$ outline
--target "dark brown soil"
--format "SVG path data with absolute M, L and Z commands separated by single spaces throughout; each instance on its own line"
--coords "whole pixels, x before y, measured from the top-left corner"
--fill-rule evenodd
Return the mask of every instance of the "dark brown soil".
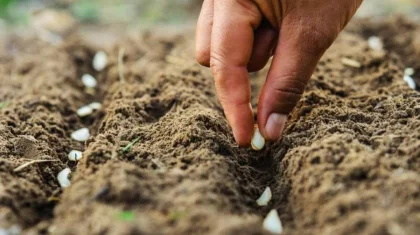
M 4 107 L 0 111 L 0 230 L 20 229 L 26 234 L 268 234 L 262 228 L 262 220 L 270 209 L 278 209 L 285 230 L 283 234 L 418 234 L 420 227 L 420 94 L 408 87 L 403 80 L 403 71 L 408 65 L 420 69 L 419 52 L 420 44 L 415 36 L 419 26 L 401 20 L 384 23 L 355 22 L 336 42 L 320 62 L 304 96 L 291 115 L 283 139 L 269 145 L 261 152 L 237 148 L 214 92 L 211 74 L 194 63 L 192 33 L 165 35 L 144 32 L 135 37 L 122 37 L 113 47 L 105 48 L 110 61 L 104 71 L 96 73 L 90 66 L 96 47 L 75 36 L 61 45 L 55 47 L 31 38 L 12 37 L 1 43 L 0 72 L 0 102 Z M 78 108 L 93 101 L 103 102 L 104 110 L 88 118 L 79 118 L 75 113 Z M 95 74 L 100 86 L 96 92 L 85 91 L 79 77 L 86 72 Z M 70 139 L 70 133 L 80 127 L 89 127 L 93 136 L 83 145 Z M 384 37 L 386 54 L 370 50 L 365 39 L 373 35 Z M 71 186 L 62 191 L 55 176 L 66 167 L 72 168 Z M 255 202 L 267 185 L 273 190 L 273 198 L 267 207 L 259 207 Z M 266 70 L 252 75 L 254 108 L 259 88 L 263 82 Z M 67 153 L 73 149 L 84 150 L 84 158 L 77 164 L 67 161 Z M 117 54 L 124 47 L 124 81 L 119 76 Z M 361 62 L 362 68 L 350 68 L 340 62 L 344 56 Z M 14 168 L 35 159 L 57 160 L 30 165 L 17 173 Z M 409 43 L 403 43 L 395 35 L 407 27 L 411 30 L 401 32 Z M 121 150 L 135 140 L 139 141 L 126 151 Z

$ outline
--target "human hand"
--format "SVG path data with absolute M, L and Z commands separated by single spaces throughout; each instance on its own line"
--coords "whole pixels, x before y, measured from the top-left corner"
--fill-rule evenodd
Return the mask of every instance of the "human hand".
M 198 22 L 196 36 L 196 59 L 200 64 L 211 67 L 215 80 L 217 95 L 224 109 L 226 117 L 233 130 L 235 138 L 240 146 L 248 146 L 252 137 L 254 122 L 250 99 L 251 94 L 248 73 L 262 69 L 273 54 L 274 57 L 267 78 L 260 95 L 257 115 L 259 130 L 265 138 L 273 141 L 279 139 L 284 128 L 288 113 L 292 110 L 300 98 L 320 58 L 353 16 L 363 0 L 204 0 L 203 6 Z

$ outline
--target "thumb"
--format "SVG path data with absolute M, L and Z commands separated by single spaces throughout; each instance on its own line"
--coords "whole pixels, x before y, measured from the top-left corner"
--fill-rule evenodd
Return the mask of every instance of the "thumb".
M 334 34 L 330 37 L 323 33 L 317 31 L 317 27 L 302 26 L 284 21 L 283 21 L 278 44 L 274 56 L 266 81 L 263 87 L 259 98 L 258 113 L 258 123 L 261 131 L 266 139 L 274 141 L 279 139 L 282 133 L 287 120 L 287 116 L 293 109 L 303 94 L 305 87 L 313 72 L 319 60 L 326 50 L 332 43 L 336 37 Z

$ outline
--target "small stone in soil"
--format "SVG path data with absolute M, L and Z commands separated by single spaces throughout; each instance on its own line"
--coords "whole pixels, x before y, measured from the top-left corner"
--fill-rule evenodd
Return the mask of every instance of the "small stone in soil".
M 95 55 L 93 59 L 93 68 L 97 71 L 101 71 L 106 67 L 107 63 L 107 54 L 103 51 L 98 51 Z
M 82 81 L 85 87 L 90 88 L 94 88 L 98 85 L 97 84 L 96 78 L 89 74 L 84 74 L 82 77 Z
M 71 138 L 77 141 L 83 142 L 89 139 L 90 135 L 89 129 L 87 128 L 82 128 L 80 129 L 75 131 L 71 134 Z
M 81 158 L 82 160 L 83 154 L 81 151 L 76 150 L 72 150 L 68 155 L 68 159 L 71 161 L 79 161 Z

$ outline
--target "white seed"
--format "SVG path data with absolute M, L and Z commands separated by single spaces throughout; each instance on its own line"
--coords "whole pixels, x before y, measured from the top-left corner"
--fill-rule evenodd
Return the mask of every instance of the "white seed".
M 89 139 L 90 135 L 89 129 L 87 128 L 82 128 L 80 129 L 75 131 L 71 134 L 71 138 L 77 141 L 83 142 Z
M 77 115 L 80 117 L 85 117 L 91 115 L 93 112 L 93 108 L 90 106 L 86 106 L 79 108 L 77 111 Z
M 416 71 L 412 68 L 407 68 L 404 70 L 404 74 L 409 76 L 413 76 L 415 72 Z
M 379 37 L 375 36 L 371 36 L 373 37 L 369 37 L 368 42 L 369 47 L 373 50 L 382 51 L 383 49 L 383 44 L 382 40 Z
M 95 55 L 93 59 L 93 66 L 96 71 L 102 71 L 106 66 L 108 61 L 107 60 L 107 54 L 103 51 L 98 51 Z
M 404 75 L 404 80 L 408 85 L 411 89 L 416 89 L 416 84 L 414 80 L 411 76 L 407 75 Z
M 89 74 L 84 74 L 82 77 L 82 81 L 85 87 L 90 88 L 95 88 L 97 86 L 97 82 L 96 78 Z
M 259 130 L 257 125 L 255 125 L 254 128 L 254 133 L 251 142 L 251 146 L 254 150 L 258 151 L 263 149 L 265 144 L 265 140 L 263 136 L 261 134 Z
M 16 225 L 11 226 L 13 227 L 5 228 L 0 228 L 0 235 L 20 235 L 21 233 L 21 228 Z
M 258 201 L 256 201 L 259 206 L 266 206 L 268 204 L 272 197 L 272 195 L 270 187 L 266 187 L 265 191 L 262 194 L 257 200 Z
M 94 110 L 98 110 L 102 108 L 102 104 L 98 102 L 94 102 L 88 105 L 88 106 Z
M 349 58 L 344 57 L 346 58 L 342 58 L 341 60 L 342 64 L 346 65 L 347 66 L 356 68 L 360 68 L 361 66 L 360 62 L 357 61 Z
M 70 168 L 66 168 L 60 172 L 59 173 L 57 177 L 59 183 L 62 188 L 70 187 L 71 183 L 68 178 L 68 177 L 71 172 Z
M 274 234 L 280 234 L 283 232 L 283 228 L 279 217 L 277 211 L 274 209 L 270 211 L 266 217 L 263 222 L 263 228 L 269 232 L 273 233 Z
M 76 150 L 72 150 L 68 155 L 68 159 L 71 161 L 79 161 L 81 158 L 82 160 L 83 154 L 81 151 Z

